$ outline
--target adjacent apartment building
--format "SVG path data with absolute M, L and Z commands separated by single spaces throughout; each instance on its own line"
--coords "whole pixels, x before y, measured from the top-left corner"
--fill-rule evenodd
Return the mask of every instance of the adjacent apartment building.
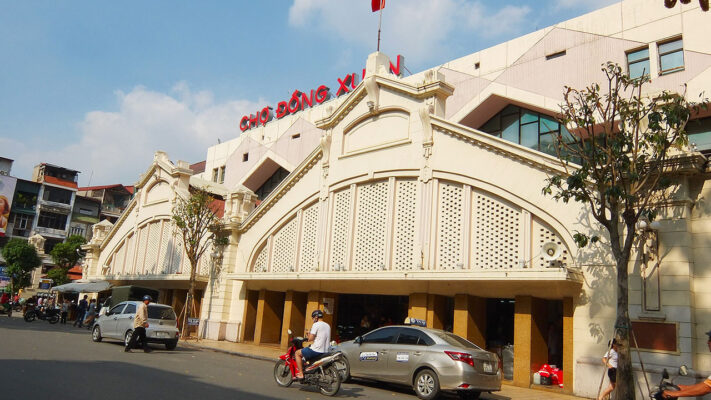
M 367 59 L 364 73 L 354 73 L 335 85 L 336 77 L 324 77 L 324 86 L 300 89 L 290 98 L 235 120 L 243 133 L 234 139 L 208 148 L 203 173 L 194 173 L 186 162 L 172 162 L 160 151 L 136 185 L 136 194 L 118 221 L 96 224 L 86 261 L 85 277 L 160 288 L 162 301 L 181 307 L 189 275 L 181 242 L 170 218 L 172 205 L 193 186 L 205 187 L 224 201 L 223 223 L 231 241 L 202 259 L 197 277 L 202 294 L 200 334 L 212 339 L 286 345 L 287 330 L 302 331 L 311 325 L 307 317 L 316 307 L 324 310 L 336 336 L 343 340 L 361 333 L 361 321 L 368 319 L 370 327 L 400 322 L 407 316 L 426 319 L 428 326 L 450 330 L 493 352 L 513 344 L 513 384 L 526 387 L 532 384 L 532 372 L 545 362 L 563 367 L 565 391 L 593 397 L 603 371 L 599 361 L 614 330 L 616 285 L 613 260 L 604 245 L 583 252 L 575 247 L 573 233 L 596 228 L 587 209 L 576 203 L 559 203 L 541 193 L 545 178 L 561 168 L 551 149 L 552 136 L 566 129 L 556 121 L 565 86 L 580 88 L 605 80 L 600 66 L 609 61 L 619 63 L 631 75 L 650 74 L 649 94 L 664 90 L 683 92 L 692 100 L 711 89 L 711 46 L 706 27 L 709 17 L 693 2 L 668 10 L 661 1 L 627 0 L 403 78 L 401 58 L 374 52 Z M 678 156 L 685 167 L 674 172 L 681 191 L 661 212 L 656 258 L 635 256 L 630 266 L 630 313 L 650 380 L 663 367 L 690 366 L 696 377 L 707 376 L 711 370 L 704 332 L 711 329 L 711 209 L 711 175 L 706 156 L 711 148 L 711 120 L 707 111 L 690 122 L 691 145 Z M 657 260 L 644 279 L 640 272 L 643 260 Z M 542 246 L 557 248 L 555 258 L 543 255 Z

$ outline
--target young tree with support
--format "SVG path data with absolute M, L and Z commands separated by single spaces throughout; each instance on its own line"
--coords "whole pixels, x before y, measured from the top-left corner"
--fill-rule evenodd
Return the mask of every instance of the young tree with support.
M 572 200 L 586 205 L 592 216 L 604 229 L 608 236 L 610 249 L 616 263 L 617 312 L 614 333 L 619 346 L 616 398 L 634 399 L 635 393 L 630 346 L 629 288 L 628 271 L 632 246 L 638 238 L 637 223 L 641 220 L 654 221 L 659 209 L 673 192 L 674 186 L 669 174 L 684 156 L 682 149 L 689 143 L 685 128 L 688 121 L 705 104 L 688 101 L 683 94 L 664 92 L 646 96 L 642 89 L 649 80 L 648 74 L 636 79 L 630 78 L 618 64 L 608 63 L 601 68 L 607 78 L 603 89 L 596 83 L 582 90 L 566 87 L 561 112 L 560 122 L 567 127 L 570 134 L 560 134 L 556 141 L 558 157 L 564 168 L 564 173 L 550 176 L 542 192 L 566 203 Z M 573 239 L 580 248 L 599 241 L 599 237 L 586 232 L 576 232 Z
M 188 332 L 186 320 L 192 316 L 196 318 L 195 293 L 195 283 L 199 261 L 205 251 L 215 244 L 220 244 L 222 239 L 217 236 L 221 228 L 221 223 L 217 213 L 216 199 L 209 192 L 201 188 L 191 187 L 189 198 L 178 197 L 173 213 L 172 219 L 180 231 L 183 240 L 185 252 L 190 264 L 190 273 L 188 294 L 184 308 L 180 314 L 183 324 L 182 337 L 186 337 Z

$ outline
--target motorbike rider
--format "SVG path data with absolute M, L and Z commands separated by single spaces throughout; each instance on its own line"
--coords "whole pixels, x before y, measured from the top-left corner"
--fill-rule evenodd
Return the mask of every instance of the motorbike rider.
M 3 292 L 1 297 L 0 298 L 0 305 L 4 308 L 6 312 L 10 312 L 11 306 L 9 302 L 10 297 L 8 293 L 7 292 Z
M 313 320 L 313 324 L 309 333 L 308 334 L 308 341 L 313 342 L 311 346 L 297 350 L 296 355 L 296 362 L 299 371 L 296 376 L 297 379 L 304 379 L 303 368 L 304 359 L 308 361 L 316 359 L 328 352 L 329 345 L 331 338 L 331 329 L 327 322 L 323 321 L 324 312 L 318 309 L 312 312 L 311 316 Z
M 678 385 L 681 390 L 679 391 L 664 391 L 663 396 L 665 398 L 674 398 L 685 397 L 702 396 L 711 393 L 711 375 L 705 381 L 692 385 Z M 709 336 L 707 343 L 710 352 L 711 350 L 711 330 L 705 333 Z

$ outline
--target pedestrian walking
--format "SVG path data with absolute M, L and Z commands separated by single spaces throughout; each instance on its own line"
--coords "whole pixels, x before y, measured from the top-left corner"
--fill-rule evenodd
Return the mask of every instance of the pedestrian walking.
M 77 308 L 77 316 L 73 326 L 83 327 L 83 322 L 86 312 L 88 308 L 88 303 L 87 298 L 89 297 L 85 294 L 83 298 L 79 303 L 79 304 Z
M 91 328 L 96 316 L 96 299 L 91 299 L 88 308 L 85 320 L 84 319 L 85 326 L 86 324 L 87 329 L 91 329 Z
M 609 348 L 608 352 L 603 356 L 602 360 L 607 368 L 607 373 L 610 383 L 610 385 L 603 391 L 598 400 L 602 400 L 608 396 L 615 388 L 616 384 L 616 372 L 618 365 L 618 345 L 617 341 L 613 337 L 612 342 L 608 344 Z
M 123 350 L 129 353 L 136 343 L 137 339 L 141 341 L 143 350 L 147 353 L 151 351 L 147 344 L 146 333 L 146 329 L 149 325 L 147 321 L 148 317 L 148 305 L 152 300 L 151 296 L 145 295 L 142 303 L 138 305 L 134 319 L 132 335 L 128 343 Z
M 70 301 L 65 299 L 61 306 L 61 314 L 60 323 L 65 324 L 66 324 L 67 317 L 69 309 L 70 303 L 68 302 Z

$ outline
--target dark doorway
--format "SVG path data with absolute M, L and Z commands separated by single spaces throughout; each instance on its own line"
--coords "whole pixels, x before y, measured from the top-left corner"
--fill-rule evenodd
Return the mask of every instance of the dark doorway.
M 409 296 L 361 295 L 341 294 L 338 299 L 338 308 L 336 328 L 340 341 L 350 340 L 371 330 L 383 326 L 397 324 L 402 324 L 408 313 Z

